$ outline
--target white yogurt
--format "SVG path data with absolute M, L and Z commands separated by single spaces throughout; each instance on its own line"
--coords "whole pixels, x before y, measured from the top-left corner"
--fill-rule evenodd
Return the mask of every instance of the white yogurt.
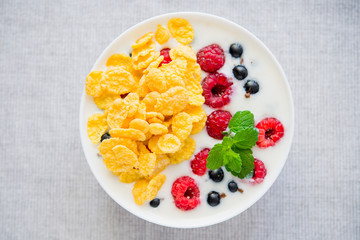
M 224 220 L 241 212 L 253 204 L 271 185 L 279 173 L 286 159 L 290 147 L 293 131 L 293 117 L 292 102 L 288 87 L 280 68 L 263 46 L 244 30 L 230 25 L 222 19 L 218 19 L 208 15 L 190 14 L 185 16 L 180 14 L 194 26 L 195 37 L 191 45 L 196 52 L 201 48 L 213 43 L 217 43 L 224 49 L 226 56 L 225 65 L 218 71 L 223 73 L 234 81 L 230 104 L 221 109 L 230 111 L 233 115 L 239 110 L 250 110 L 254 115 L 256 123 L 266 117 L 275 117 L 281 121 L 285 130 L 284 137 L 273 147 L 262 149 L 253 147 L 254 157 L 263 161 L 267 169 L 267 175 L 263 183 L 256 185 L 245 184 L 224 169 L 225 176 L 222 182 L 216 183 L 209 178 L 207 173 L 201 177 L 193 174 L 190 165 L 190 161 L 186 161 L 180 164 L 168 166 L 162 173 L 166 175 L 166 181 L 156 197 L 162 199 L 159 207 L 153 208 L 147 203 L 139 207 L 134 203 L 131 191 L 133 185 L 119 182 L 117 177 L 111 174 L 97 156 L 97 150 L 86 137 L 86 119 L 95 112 L 100 112 L 90 96 L 84 96 L 81 114 L 81 125 L 82 141 L 89 164 L 99 182 L 112 198 L 125 208 L 142 218 L 164 225 L 176 227 L 191 227 L 207 225 Z M 160 16 L 159 18 L 144 23 L 127 33 L 122 38 L 115 40 L 96 63 L 93 70 L 104 70 L 106 60 L 111 54 L 119 52 L 130 52 L 130 47 L 133 42 L 147 32 L 156 30 L 157 23 L 166 26 L 167 21 L 174 16 Z M 194 209 L 186 212 L 176 208 L 171 194 L 171 188 L 174 181 L 180 176 L 189 176 L 195 179 L 199 186 L 201 204 Z M 248 70 L 248 76 L 245 80 L 239 81 L 235 79 L 232 73 L 232 68 L 240 63 L 240 58 L 232 58 L 228 51 L 230 45 L 236 42 L 242 44 L 244 51 L 243 56 L 244 64 Z M 195 154 L 205 147 L 210 148 L 215 144 L 221 141 L 209 137 L 204 127 L 202 132 L 192 136 L 197 143 Z M 259 83 L 260 89 L 258 93 L 253 95 L 249 98 L 245 98 L 243 86 L 248 79 L 254 79 Z M 218 206 L 212 207 L 207 204 L 207 195 L 211 190 L 227 194 Z M 227 183 L 232 180 L 236 181 L 239 187 L 243 189 L 243 193 L 238 192 L 232 193 L 228 190 Z M 174 47 L 179 44 L 173 38 L 163 46 L 157 46 L 159 51 L 165 47 Z M 215 110 L 203 105 L 208 115 Z M 204 71 L 203 78 L 207 75 Z

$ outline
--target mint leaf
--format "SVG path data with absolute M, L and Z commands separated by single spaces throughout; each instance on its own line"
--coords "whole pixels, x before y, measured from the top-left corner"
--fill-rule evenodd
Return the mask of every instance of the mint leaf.
M 211 149 L 207 158 L 207 162 L 206 167 L 210 169 L 211 170 L 215 170 L 219 168 L 224 165 L 223 162 L 223 156 L 226 149 L 221 143 L 217 143 L 219 144 L 213 145 L 215 146 Z
M 248 150 L 242 150 L 239 154 L 242 161 L 242 167 L 241 171 L 238 175 L 238 177 L 242 179 L 247 177 L 253 170 L 254 168 L 254 158 L 250 149 L 246 149 Z
M 233 147 L 240 149 L 248 149 L 253 147 L 256 143 L 258 139 L 258 135 L 259 133 L 257 129 L 255 128 L 246 128 L 248 129 L 244 129 L 236 133 L 233 139 Z
M 227 165 L 225 165 L 225 169 L 233 175 L 233 176 L 237 176 L 239 173 L 232 171 L 232 169 Z
M 231 148 L 231 147 L 233 144 L 233 139 L 230 137 L 224 137 L 222 143 L 223 147 L 226 148 Z
M 226 170 L 232 174 L 233 175 L 238 177 L 242 179 L 247 178 L 251 178 L 253 175 L 254 163 L 254 159 L 252 153 L 253 152 L 249 149 L 245 150 L 241 150 L 241 148 L 239 153 L 238 153 L 241 159 L 242 165 L 241 171 L 239 172 L 234 171 L 229 164 L 225 165 Z
M 239 154 L 236 153 L 230 149 L 228 149 L 224 154 L 224 162 L 223 160 L 224 165 L 228 167 L 232 171 L 239 173 L 242 169 L 242 162 Z
M 231 119 L 228 126 L 232 132 L 236 133 L 244 129 L 249 128 L 253 128 L 254 126 L 255 121 L 254 120 L 254 115 L 249 111 L 239 111 L 235 113 L 235 114 Z

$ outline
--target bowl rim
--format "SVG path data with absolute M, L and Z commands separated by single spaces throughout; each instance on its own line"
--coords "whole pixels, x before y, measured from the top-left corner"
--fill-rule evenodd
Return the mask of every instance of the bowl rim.
M 284 80 L 290 101 L 291 111 L 291 122 L 290 139 L 289 137 L 290 144 L 283 162 L 279 163 L 279 167 L 274 174 L 272 181 L 264 191 L 254 197 L 249 205 L 237 211 L 233 211 L 228 214 L 215 219 L 213 218 L 208 218 L 207 221 L 202 222 L 198 221 L 195 226 L 193 221 L 185 224 L 180 224 L 175 226 L 165 221 L 161 221 L 157 219 L 153 219 L 147 215 L 142 215 L 135 212 L 130 208 L 119 203 L 113 195 L 100 180 L 95 172 L 95 170 L 89 161 L 90 157 L 89 151 L 86 151 L 84 143 L 85 139 L 83 133 L 87 127 L 82 124 L 84 119 L 84 107 L 86 99 L 86 93 L 84 88 L 81 96 L 80 107 L 79 125 L 81 145 L 86 159 L 92 173 L 103 190 L 120 206 L 136 216 L 149 222 L 168 227 L 175 228 L 197 228 L 209 226 L 228 220 L 240 214 L 245 211 L 257 202 L 271 187 L 279 176 L 288 158 L 293 140 L 295 128 L 295 112 L 293 98 L 290 86 L 287 78 L 280 64 L 274 55 L 263 42 L 248 30 L 238 24 L 219 16 L 201 12 L 191 12 L 186 11 L 182 12 L 175 12 L 158 15 L 152 17 L 144 20 L 127 29 L 117 37 L 101 52 L 91 69 L 91 72 L 97 64 L 100 62 L 103 55 L 111 49 L 114 44 L 126 34 L 139 26 L 161 18 L 172 17 L 181 17 L 186 18 L 186 15 L 202 16 L 215 19 L 216 20 L 239 29 L 248 35 L 253 41 L 262 46 L 264 50 L 268 53 L 280 72 L 281 75 Z

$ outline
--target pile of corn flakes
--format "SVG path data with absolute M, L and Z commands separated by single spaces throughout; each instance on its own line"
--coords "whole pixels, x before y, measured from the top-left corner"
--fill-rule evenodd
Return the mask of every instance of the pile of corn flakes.
M 164 26 L 158 25 L 156 33 L 149 32 L 135 42 L 132 46 L 132 56 L 121 53 L 110 56 L 106 63 L 107 71 L 93 71 L 86 77 L 86 93 L 94 98 L 95 104 L 105 112 L 89 116 L 87 130 L 90 140 L 95 144 L 100 143 L 98 148 L 106 167 L 114 174 L 118 176 L 120 181 L 126 183 L 135 182 L 133 192 L 135 203 L 141 205 L 146 201 L 154 199 L 166 178 L 161 172 L 170 164 L 177 164 L 190 159 L 195 150 L 196 142 L 189 136 L 199 132 L 203 129 L 207 116 L 202 107 L 204 101 L 201 84 L 201 70 L 196 61 L 196 55 L 193 49 L 187 45 L 192 41 L 194 34 L 193 28 L 185 19 L 173 18 L 168 21 L 168 31 Z M 161 45 L 169 41 L 170 33 L 180 44 L 176 47 L 171 49 L 170 55 L 172 62 L 159 66 L 164 59 L 156 49 L 156 41 Z M 101 142 L 102 135 L 108 131 L 112 137 Z

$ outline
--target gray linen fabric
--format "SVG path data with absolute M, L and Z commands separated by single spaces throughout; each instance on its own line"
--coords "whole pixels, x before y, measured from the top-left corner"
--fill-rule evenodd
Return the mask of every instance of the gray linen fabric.
M 223 239 L 360 239 L 360 106 L 360 77 L 360 2 L 356 0 L 330 1 L 275 1 L 271 0 L 215 1 L 172 1 L 110 0 L 95 2 L 86 1 L 0 0 L 0 9 L 0 140 L 0 239 Z M 292 88 L 296 111 L 296 129 L 292 149 L 283 171 L 273 186 L 262 199 L 244 213 L 228 221 L 209 227 L 189 230 L 168 228 L 152 224 L 134 216 L 116 204 L 101 188 L 90 171 L 80 145 L 78 121 L 80 97 L 83 90 L 85 77 L 98 56 L 107 45 L 122 32 L 133 25 L 152 16 L 175 11 L 200 11 L 225 17 L 243 26 L 255 34 L 271 49 L 282 65 Z

